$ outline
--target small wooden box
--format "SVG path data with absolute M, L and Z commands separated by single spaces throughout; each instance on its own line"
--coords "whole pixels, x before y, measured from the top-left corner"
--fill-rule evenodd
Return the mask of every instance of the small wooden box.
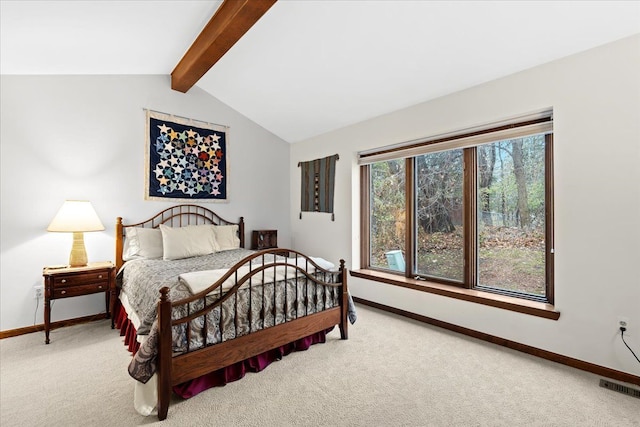
M 278 247 L 277 240 L 277 230 L 254 230 L 252 234 L 252 244 L 251 248 L 255 250 L 260 250 Z

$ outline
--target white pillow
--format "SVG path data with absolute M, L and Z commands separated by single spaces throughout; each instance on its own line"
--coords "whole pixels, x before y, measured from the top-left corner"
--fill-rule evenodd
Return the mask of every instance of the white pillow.
M 213 226 L 215 237 L 218 247 L 217 251 L 222 251 L 236 249 L 240 248 L 240 240 L 238 236 L 238 225 L 216 225 L 218 226 Z
M 172 228 L 161 224 L 160 229 L 162 234 L 163 252 L 163 260 L 172 260 L 204 255 L 210 254 L 216 252 L 217 248 L 216 237 L 213 229 L 213 225 L 196 225 Z
M 163 254 L 163 248 L 162 235 L 160 230 L 156 228 L 128 227 L 125 230 L 125 238 L 123 250 L 123 260 L 127 261 L 135 259 L 153 259 L 162 258 Z

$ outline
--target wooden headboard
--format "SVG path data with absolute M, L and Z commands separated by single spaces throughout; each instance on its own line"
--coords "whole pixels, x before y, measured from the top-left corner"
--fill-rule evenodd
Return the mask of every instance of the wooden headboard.
M 122 217 L 117 217 L 116 222 L 116 243 L 115 252 L 116 268 L 119 269 L 124 264 L 123 255 L 123 250 L 125 233 L 125 229 L 129 227 L 157 228 L 162 224 L 173 227 L 179 227 L 191 225 L 213 224 L 216 225 L 238 225 L 238 231 L 240 242 L 240 247 L 245 247 L 244 220 L 242 216 L 237 223 L 225 220 L 214 212 L 206 208 L 197 205 L 189 204 L 182 204 L 171 207 L 160 212 L 145 221 L 133 224 L 123 224 Z

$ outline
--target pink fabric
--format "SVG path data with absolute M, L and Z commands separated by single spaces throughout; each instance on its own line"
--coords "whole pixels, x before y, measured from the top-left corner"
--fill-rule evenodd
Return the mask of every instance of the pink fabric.
M 173 387 L 173 391 L 179 396 L 186 399 L 210 388 L 223 385 L 241 379 L 248 372 L 260 372 L 273 362 L 278 360 L 294 351 L 304 351 L 314 344 L 326 342 L 326 336 L 333 328 L 326 331 L 322 331 L 300 339 L 293 342 L 242 361 Z M 137 332 L 131 321 L 128 319 L 126 311 L 117 300 L 115 309 L 116 315 L 115 326 L 120 330 L 120 335 L 125 337 L 124 344 L 133 355 L 141 345 L 136 338 Z
M 130 352 L 134 354 L 140 346 L 140 344 L 137 340 L 137 332 L 131 321 L 128 319 L 126 311 L 121 305 L 122 304 L 117 303 L 115 308 L 116 314 L 116 319 L 115 324 L 116 328 L 120 331 L 120 336 L 124 336 L 124 343 L 127 347 Z
M 302 351 L 306 350 L 313 344 L 326 342 L 327 331 L 322 331 L 301 339 L 234 364 L 173 387 L 173 391 L 179 396 L 186 399 L 192 397 L 201 392 L 213 387 L 222 386 L 228 383 L 241 379 L 248 372 L 260 372 L 273 362 L 278 360 L 294 351 Z

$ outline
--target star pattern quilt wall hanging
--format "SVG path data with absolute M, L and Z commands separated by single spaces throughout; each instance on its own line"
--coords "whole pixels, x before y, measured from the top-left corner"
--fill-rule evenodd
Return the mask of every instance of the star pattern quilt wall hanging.
M 145 199 L 149 200 L 200 201 L 228 201 L 228 182 L 227 127 L 150 110 L 146 110 L 146 150 Z

